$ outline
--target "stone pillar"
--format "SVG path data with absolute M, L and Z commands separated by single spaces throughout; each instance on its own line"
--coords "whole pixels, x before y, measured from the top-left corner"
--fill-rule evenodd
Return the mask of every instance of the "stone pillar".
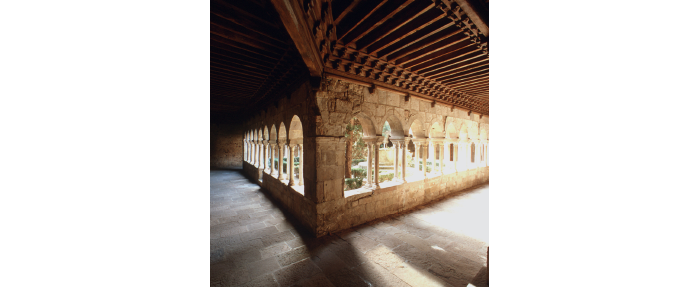
M 276 155 L 276 144 L 272 142 L 269 147 L 270 149 L 270 175 L 273 175 L 275 170 L 274 164 L 274 160 Z
M 288 162 L 289 168 L 288 166 L 289 181 L 288 185 L 290 186 L 294 186 L 295 185 L 294 174 L 294 161 L 293 163 L 294 155 L 294 150 L 295 144 L 291 144 L 290 146 L 289 144 L 289 155 Z
M 395 140 L 392 141 L 395 152 L 394 161 L 394 176 L 393 180 L 396 181 L 397 181 L 398 177 L 398 158 L 399 160 L 398 145 L 399 145 L 397 141 Z
M 267 170 L 268 166 L 267 164 L 268 152 L 267 154 L 268 146 L 268 141 L 264 140 L 266 141 L 263 141 L 263 148 L 262 157 L 263 165 L 262 165 L 264 170 Z
M 427 141 L 425 144 L 421 144 L 422 154 L 422 159 L 423 165 L 422 164 L 423 171 L 422 169 L 423 175 L 426 179 L 427 169 L 427 163 L 428 145 L 429 145 Z
M 458 149 L 459 147 L 458 142 L 453 142 L 454 146 L 453 167 L 456 173 L 457 172 L 458 172 L 459 153 Z
M 375 145 L 374 162 L 375 173 L 374 174 L 374 185 L 377 190 L 380 186 L 379 185 L 379 174 L 380 170 L 379 165 L 379 152 L 380 140 L 378 140 Z
M 301 144 L 298 145 L 299 161 L 299 180 L 298 184 L 299 186 L 303 186 L 304 184 L 303 172 L 304 166 L 304 160 L 303 145 Z
M 278 171 L 277 178 L 278 180 L 282 180 L 283 178 L 283 165 L 282 167 L 283 161 L 283 154 L 282 147 L 283 149 L 283 145 L 280 140 L 278 146 L 277 144 L 278 160 Z
M 440 167 L 440 174 L 443 175 L 444 173 L 444 163 L 443 165 L 444 151 L 445 148 L 442 141 L 440 144 L 439 165 Z
M 409 140 L 410 139 L 406 139 L 405 141 L 401 143 L 401 180 L 404 182 L 406 182 L 406 168 L 407 164 L 406 163 L 406 156 L 407 144 Z
M 258 167 L 258 169 L 261 165 L 261 152 L 262 150 L 260 141 L 258 141 L 257 144 L 256 162 L 256 167 Z
M 373 171 L 372 162 L 373 164 L 372 158 L 373 154 L 372 153 L 374 144 L 365 140 L 364 140 L 367 144 L 368 153 L 367 160 L 367 185 L 365 185 L 369 188 L 373 188 L 372 176 L 373 178 L 372 169 Z

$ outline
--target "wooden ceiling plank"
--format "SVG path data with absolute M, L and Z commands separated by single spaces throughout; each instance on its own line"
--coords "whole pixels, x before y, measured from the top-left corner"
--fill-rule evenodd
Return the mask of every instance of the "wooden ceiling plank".
M 254 54 L 260 56 L 270 59 L 276 60 L 279 57 L 270 53 L 268 54 L 254 48 L 234 41 L 214 34 L 212 34 L 210 40 L 225 45 Z
M 249 17 L 248 14 L 236 9 L 228 9 L 218 1 L 211 1 L 211 8 L 210 10 L 211 14 L 244 27 L 264 36 L 282 43 L 285 43 L 283 35 L 279 35 L 278 31 L 278 27 L 268 25 L 266 21 L 258 21 L 256 17 Z
M 370 45 L 367 49 L 368 53 L 373 53 L 376 57 L 381 58 L 407 48 L 416 49 L 413 45 L 433 35 L 451 27 L 455 27 L 453 22 L 449 19 L 442 18 L 430 25 L 388 46 L 377 48 L 374 51 Z
M 215 69 L 225 71 L 231 73 L 239 74 L 251 78 L 256 78 L 263 79 L 267 76 L 266 74 L 256 73 L 252 73 L 249 71 L 244 71 L 236 70 L 235 68 L 224 66 L 226 67 L 222 67 L 217 64 L 211 63 L 210 66 L 211 69 Z
M 447 74 L 453 71 L 458 71 L 476 65 L 484 63 L 489 64 L 489 58 L 484 55 L 472 55 L 472 57 L 469 55 L 463 55 L 462 57 L 458 57 L 453 59 L 431 67 L 418 70 L 423 76 L 428 77 L 437 77 L 444 74 Z M 413 71 L 415 70 L 413 67 Z
M 450 58 L 455 56 L 467 53 L 474 49 L 475 45 L 466 38 L 441 46 L 433 45 L 425 49 L 406 56 L 396 61 L 396 64 L 401 64 L 405 68 L 413 67 L 428 62 L 427 66 L 433 66 Z M 459 37 L 463 35 L 455 35 Z M 423 50 L 429 51 L 427 53 Z
M 253 65 L 254 64 L 249 64 L 245 62 L 235 62 L 217 58 L 211 58 L 210 63 L 215 64 L 222 67 L 232 67 L 243 70 L 264 75 L 268 74 L 270 69 Z
M 336 34 L 337 40 L 340 41 L 349 33 L 356 29 L 360 25 L 376 11 L 388 2 L 388 0 L 382 0 L 375 5 L 376 1 L 372 0 L 366 0 L 368 1 L 363 1 L 345 17 L 343 22 L 339 23 L 337 27 Z
M 256 89 L 262 84 L 253 83 L 242 81 L 238 79 L 232 79 L 215 75 L 210 75 L 210 81 L 211 81 L 210 85 L 215 85 L 213 86 L 221 85 L 245 87 Z
M 429 70 L 436 67 L 445 65 L 448 62 L 454 63 L 455 62 L 460 62 L 472 59 L 478 58 L 480 54 L 478 54 L 478 50 L 475 49 L 475 45 L 471 44 L 456 50 L 445 53 L 437 57 L 432 59 L 410 67 L 410 70 L 414 72 L 420 72 L 420 74 L 424 72 L 424 70 Z M 467 44 L 466 42 L 461 44 Z
M 258 61 L 254 61 L 254 59 L 247 58 L 243 58 L 236 55 L 226 54 L 228 55 L 221 54 L 211 51 L 210 54 L 210 59 L 213 61 L 229 63 L 237 65 L 246 65 L 251 68 L 253 67 L 258 70 L 267 71 L 273 68 L 273 66 L 265 66 L 262 62 Z
M 487 75 L 486 77 L 473 79 L 460 82 L 456 83 L 453 83 L 449 85 L 448 86 L 452 88 L 464 87 L 472 84 L 481 82 L 482 81 L 487 81 L 489 80 L 489 76 Z
M 388 54 L 386 58 L 388 62 L 394 62 L 399 59 L 406 56 L 414 53 L 417 51 L 422 50 L 437 43 L 439 43 L 443 41 L 462 34 L 462 31 L 454 26 L 443 30 L 419 41 L 412 44 L 406 48 L 399 50 L 392 54 Z
M 232 30 L 227 29 L 227 27 L 223 27 L 216 23 L 211 22 L 210 27 L 211 32 L 210 33 L 233 41 L 241 43 L 254 48 L 259 49 L 267 53 L 278 55 L 283 54 L 283 48 L 275 46 L 273 46 L 268 43 L 264 42 L 259 38 L 252 37 L 248 35 L 242 33 L 238 31 Z
M 488 64 L 484 64 L 484 65 L 478 67 L 474 67 L 471 69 L 463 71 L 449 75 L 446 75 L 438 78 L 432 77 L 433 80 L 441 82 L 445 82 L 449 80 L 457 79 L 480 72 L 489 70 L 489 66 Z
M 486 68 L 488 69 L 471 72 L 464 75 L 461 75 L 457 77 L 451 77 L 440 82 L 444 84 L 444 85 L 448 85 L 450 83 L 457 82 L 463 80 L 480 77 L 480 76 L 489 74 L 489 68 Z
M 375 52 L 383 49 L 402 40 L 415 33 L 422 30 L 445 17 L 445 14 L 441 13 L 436 13 L 435 10 L 431 10 L 426 13 L 421 14 L 408 22 L 405 22 L 396 29 L 385 35 L 380 36 L 378 39 L 371 41 L 366 41 L 371 43 L 367 44 L 365 49 L 369 54 L 376 55 Z M 364 49 L 362 44 L 361 46 L 357 41 L 357 48 Z
M 352 41 L 355 42 L 358 50 L 364 50 L 366 47 L 399 29 L 408 23 L 418 19 L 424 21 L 421 16 L 432 10 L 435 4 L 428 2 L 419 2 L 405 3 L 389 15 L 374 25 Z M 428 16 L 433 16 L 435 15 L 432 11 Z M 345 43 L 349 43 L 347 40 Z
M 457 45 L 456 47 L 461 47 L 471 43 L 463 34 L 459 33 L 451 36 L 438 42 L 431 44 L 404 56 L 395 59 L 394 61 L 396 65 L 403 66 L 406 64 L 410 67 L 432 58 L 434 54 L 450 47 Z M 417 60 L 422 59 L 427 56 L 432 56 L 427 59 L 417 62 Z M 444 52 L 435 55 L 440 56 Z M 452 48 L 446 51 L 450 51 Z
M 254 14 L 250 13 L 244 9 L 232 4 L 225 1 L 219 0 L 211 0 L 218 4 L 230 10 L 234 10 L 236 14 L 243 17 L 252 19 L 257 22 L 262 23 L 265 25 L 273 27 L 278 29 L 279 27 L 274 23 L 268 21 L 262 17 L 259 17 Z M 232 2 L 237 4 L 241 2 L 233 1 Z
M 347 7 L 343 9 L 341 13 L 336 17 L 334 17 L 334 22 L 333 22 L 335 26 L 339 25 L 339 24 L 346 16 L 349 12 L 353 11 L 353 9 L 363 0 L 353 0 Z M 334 7 L 333 5 L 333 13 L 334 11 L 335 5 Z M 331 3 L 334 4 L 334 3 L 335 2 Z
M 404 2 L 389 1 L 374 10 L 372 10 L 370 15 L 368 15 L 350 31 L 345 34 L 341 39 L 343 43 L 348 46 L 372 31 L 374 29 L 380 26 L 413 2 L 415 0 L 408 0 Z
M 215 54 L 230 57 L 240 58 L 244 59 L 248 61 L 253 61 L 257 64 L 264 66 L 273 66 L 275 62 L 271 62 L 270 63 L 271 59 L 266 57 L 262 57 L 256 54 L 243 50 L 238 49 L 215 41 L 211 41 L 210 50 L 212 54 Z

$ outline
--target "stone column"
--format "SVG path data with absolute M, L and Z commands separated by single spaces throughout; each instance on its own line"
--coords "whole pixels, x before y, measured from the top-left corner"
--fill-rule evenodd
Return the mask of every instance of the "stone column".
M 398 177 L 398 161 L 399 157 L 398 146 L 399 145 L 397 141 L 393 139 L 392 143 L 395 150 L 394 163 L 394 176 L 393 180 L 396 181 L 397 181 Z
M 301 144 L 298 145 L 299 161 L 299 180 L 298 184 L 299 186 L 303 186 L 304 184 L 303 174 L 304 164 L 304 160 L 303 145 Z
M 262 165 L 264 170 L 267 170 L 268 166 L 267 165 L 268 152 L 267 154 L 268 146 L 268 141 L 264 140 L 266 141 L 263 141 L 263 148 L 262 157 L 263 165 Z
M 458 172 L 459 153 L 458 149 L 459 147 L 458 142 L 453 142 L 454 146 L 453 167 L 456 173 L 457 172 Z
M 406 182 L 406 165 L 407 167 L 406 160 L 406 154 L 408 139 L 405 140 L 405 141 L 401 143 L 401 180 L 404 182 Z
M 425 144 L 421 144 L 422 154 L 422 159 L 423 165 L 422 164 L 423 171 L 422 169 L 423 175 L 426 179 L 427 169 L 427 163 L 428 145 L 429 145 L 427 141 Z
M 289 165 L 288 169 L 289 181 L 288 185 L 290 186 L 294 186 L 295 185 L 294 174 L 294 164 L 293 160 L 294 156 L 294 150 L 295 144 L 291 144 L 290 146 L 289 144 L 289 152 L 288 165 Z
M 275 153 L 276 149 L 275 148 L 276 144 L 272 142 L 271 142 L 269 147 L 270 149 L 270 175 L 274 175 L 273 174 L 275 170 L 274 165 Z
M 440 153 L 439 158 L 440 174 L 443 175 L 444 173 L 444 163 L 443 165 L 444 151 L 445 148 L 442 141 L 440 144 Z
M 414 173 L 415 175 L 419 174 L 419 158 L 420 144 L 417 142 L 415 142 L 414 145 L 414 155 L 412 155 L 412 162 L 414 162 Z
M 256 161 L 256 167 L 258 167 L 258 169 L 261 165 L 261 152 L 262 150 L 260 141 L 258 141 L 257 144 Z
M 277 144 L 278 158 L 278 171 L 277 178 L 278 180 L 282 180 L 283 178 L 283 171 L 282 173 L 283 168 L 282 163 L 283 165 L 283 150 L 282 152 L 283 145 L 281 141 L 280 140 L 278 146 Z
M 373 156 L 375 156 L 374 165 L 375 170 L 374 177 L 374 186 L 376 189 L 380 188 L 379 183 L 379 171 L 380 173 L 379 165 L 379 152 L 380 140 L 377 140 L 375 146 L 375 152 Z
M 367 144 L 368 153 L 367 160 L 367 185 L 365 185 L 369 188 L 372 188 L 372 176 L 373 178 L 372 169 L 373 169 L 372 164 L 373 163 L 372 158 L 373 154 L 372 153 L 374 144 L 365 140 L 364 140 Z

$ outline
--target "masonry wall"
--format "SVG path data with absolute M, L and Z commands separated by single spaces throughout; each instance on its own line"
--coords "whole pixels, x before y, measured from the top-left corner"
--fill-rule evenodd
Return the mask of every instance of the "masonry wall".
M 211 131 L 210 132 L 210 164 L 211 168 L 242 169 L 243 155 L 243 149 L 242 147 L 244 130 L 242 124 L 224 123 L 219 123 L 211 122 L 210 127 Z
M 316 205 L 305 197 L 300 193 L 294 190 L 283 182 L 260 169 L 246 162 L 243 162 L 243 173 L 262 187 L 267 194 L 284 207 L 285 210 L 293 215 L 308 231 L 312 232 L 317 229 L 316 210 Z
M 279 102 L 263 111 L 245 123 L 244 132 L 248 137 L 252 133 L 259 135 L 260 131 L 285 126 L 287 132 L 293 115 L 298 116 L 302 124 L 303 146 L 304 195 L 293 190 L 284 182 L 270 176 L 251 164 L 245 163 L 245 173 L 256 180 L 266 191 L 318 237 L 388 215 L 409 210 L 457 191 L 481 184 L 489 181 L 489 168 L 484 160 L 470 163 L 470 143 L 482 144 L 488 142 L 489 126 L 489 117 L 389 91 L 376 89 L 337 79 L 324 78 L 318 87 L 312 89 L 308 82 Z M 345 143 L 344 130 L 352 117 L 357 117 L 364 128 L 364 136 L 379 136 L 384 122 L 388 121 L 393 131 L 393 138 L 408 137 L 411 127 L 415 138 L 437 137 L 459 140 L 468 146 L 459 157 L 467 162 L 456 172 L 414 181 L 392 186 L 388 184 L 373 191 L 347 197 L 344 193 Z M 262 140 L 277 142 L 283 135 L 271 133 Z M 261 171 L 262 181 L 258 180 Z

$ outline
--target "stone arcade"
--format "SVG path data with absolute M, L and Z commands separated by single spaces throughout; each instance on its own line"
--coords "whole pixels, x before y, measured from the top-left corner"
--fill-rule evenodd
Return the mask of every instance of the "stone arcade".
M 271 107 L 247 122 L 244 143 L 244 172 L 266 189 L 309 229 L 319 236 L 338 231 L 391 214 L 406 211 L 454 192 L 487 182 L 489 177 L 488 150 L 488 116 L 454 108 L 386 89 L 376 89 L 371 93 L 370 85 L 330 75 L 324 79 L 316 92 L 307 84 L 280 102 L 278 107 Z M 380 165 L 375 146 L 385 140 L 389 141 L 400 147 L 412 143 L 420 149 L 423 157 L 432 159 L 437 149 L 440 154 L 449 154 L 446 145 L 454 145 L 454 160 L 446 160 L 446 165 L 440 164 L 438 169 L 429 173 L 423 168 L 420 175 L 406 178 L 406 148 L 396 148 L 399 153 L 395 166 L 403 173 L 390 182 L 378 183 L 378 174 L 371 171 Z M 348 195 L 344 190 L 345 145 L 344 128 L 352 117 L 358 118 L 363 127 L 364 140 L 368 145 L 370 163 L 368 167 L 368 187 Z M 283 172 L 268 163 L 290 158 L 289 154 L 298 154 L 300 159 L 298 174 L 294 174 L 294 168 L 289 168 L 291 161 L 287 160 Z M 375 132 L 387 121 L 393 130 L 387 140 Z M 451 156 L 438 157 L 441 162 Z
M 488 0 L 212 0 L 210 17 L 211 187 L 211 286 L 488 286 L 489 94 Z

